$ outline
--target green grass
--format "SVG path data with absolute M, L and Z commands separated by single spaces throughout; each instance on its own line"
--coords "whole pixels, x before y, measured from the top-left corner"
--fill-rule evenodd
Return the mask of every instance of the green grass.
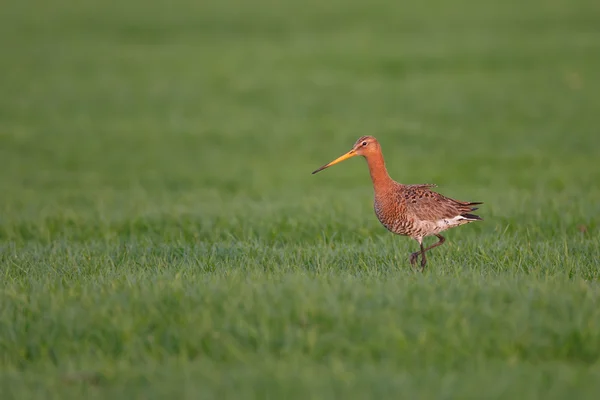
M 252 398 L 597 399 L 600 392 L 600 331 L 599 242 L 600 186 L 598 115 L 600 108 L 600 9 L 594 0 L 540 0 L 527 2 L 433 1 L 412 4 L 386 1 L 152 1 L 128 0 L 121 2 L 8 0 L 0 13 L 0 250 L 0 391 L 2 399 L 51 398 Z M 314 176 L 310 172 L 348 150 L 359 135 L 372 134 L 381 141 L 391 176 L 403 183 L 437 183 L 442 194 L 485 203 L 478 212 L 486 221 L 450 230 L 447 243 L 431 252 L 426 274 L 413 272 L 407 259 L 417 242 L 388 233 L 374 217 L 368 171 L 362 160 L 351 160 Z

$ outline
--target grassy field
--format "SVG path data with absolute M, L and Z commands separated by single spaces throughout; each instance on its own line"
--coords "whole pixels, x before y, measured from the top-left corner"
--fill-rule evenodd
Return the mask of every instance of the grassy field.
M 159 399 L 226 398 L 236 399 L 383 398 L 426 399 L 597 399 L 600 395 L 600 184 L 600 72 L 600 8 L 595 0 L 547 0 L 490 2 L 469 0 L 402 3 L 381 0 L 275 1 L 29 1 L 7 0 L 0 14 L 0 327 L 0 398 L 61 398 Z M 485 203 L 478 213 L 486 220 L 450 231 L 445 245 L 430 252 L 426 274 L 413 272 L 407 258 L 417 243 L 388 233 L 373 216 L 371 186 L 365 162 L 354 159 L 314 176 L 309 172 L 347 151 L 360 135 L 374 134 L 382 144 L 391 176 L 402 183 L 437 183 L 442 194 Z

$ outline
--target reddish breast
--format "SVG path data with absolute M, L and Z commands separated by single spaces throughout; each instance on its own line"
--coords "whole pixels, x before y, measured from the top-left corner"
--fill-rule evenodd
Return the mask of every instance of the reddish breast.
M 377 217 L 384 227 L 394 233 L 405 235 L 409 233 L 410 229 L 410 225 L 408 220 L 406 217 L 406 205 L 400 192 L 400 187 L 396 184 L 392 190 L 386 191 L 380 191 L 376 190 L 374 202 L 374 210 Z

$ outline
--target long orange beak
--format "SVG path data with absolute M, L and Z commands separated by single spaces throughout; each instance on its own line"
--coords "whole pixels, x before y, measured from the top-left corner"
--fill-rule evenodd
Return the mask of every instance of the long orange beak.
M 323 170 L 329 167 L 348 159 L 353 157 L 357 155 L 356 151 L 353 149 L 336 159 L 312 172 L 312 174 L 314 174 Z

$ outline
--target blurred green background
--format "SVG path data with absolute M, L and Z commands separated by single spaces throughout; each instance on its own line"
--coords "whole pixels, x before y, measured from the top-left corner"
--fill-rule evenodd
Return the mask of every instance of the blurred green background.
M 1 268 L 0 333 L 1 386 L 8 398 L 86 396 L 131 398 L 176 397 L 290 398 L 361 397 L 454 398 L 596 398 L 599 392 L 600 325 L 598 280 L 600 189 L 598 114 L 600 107 L 600 5 L 591 0 L 369 2 L 356 0 L 95 1 L 4 1 L 0 14 L 0 264 Z M 384 231 L 373 214 L 369 176 L 364 161 L 354 159 L 314 176 L 309 172 L 347 151 L 359 136 L 375 135 L 382 145 L 391 176 L 402 183 L 437 183 L 441 193 L 463 200 L 486 202 L 479 212 L 486 221 L 448 232 L 448 243 L 432 252 L 425 276 L 412 272 L 407 258 L 416 243 Z

